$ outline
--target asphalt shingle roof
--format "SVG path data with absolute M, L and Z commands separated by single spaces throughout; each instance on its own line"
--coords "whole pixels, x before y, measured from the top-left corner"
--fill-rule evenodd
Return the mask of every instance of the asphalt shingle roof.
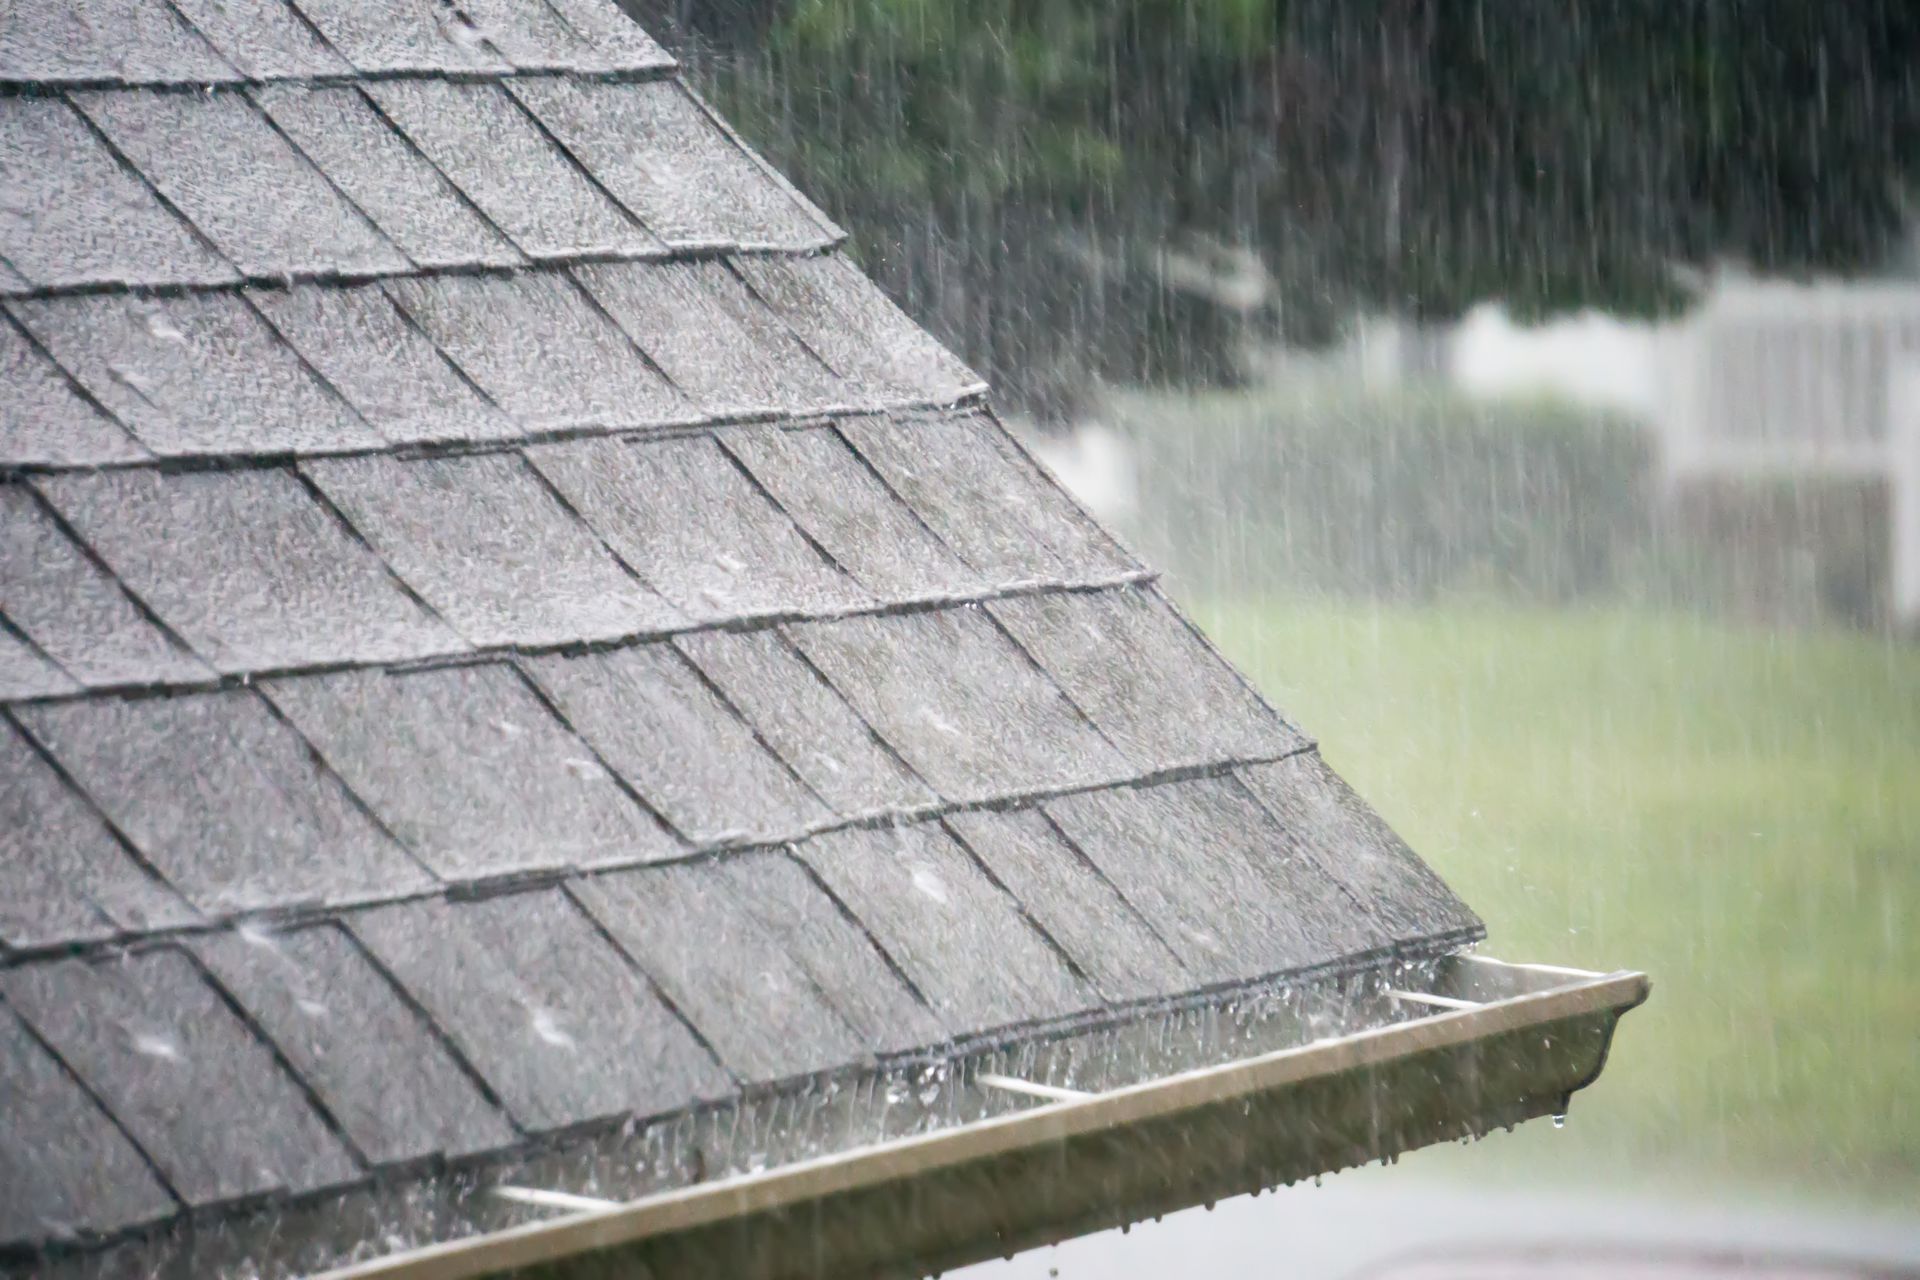
M 1480 924 L 1168 603 L 1148 570 L 1071 500 L 991 415 L 980 383 L 851 265 L 836 227 L 740 144 L 610 0 L 257 0 L 58 0 L 11 6 L 0 28 L 0 747 L 0 1259 L 84 1252 L 192 1213 L 198 1220 L 287 1196 L 329 1196 L 432 1163 L 521 1153 L 546 1135 L 672 1114 L 754 1088 L 1113 1015 L 1146 1002 L 1458 948 Z

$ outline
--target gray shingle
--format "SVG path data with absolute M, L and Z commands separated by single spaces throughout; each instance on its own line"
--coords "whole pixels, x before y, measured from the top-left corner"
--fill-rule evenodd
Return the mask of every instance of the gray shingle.
M 214 914 L 312 902 L 344 902 L 421 890 L 432 881 L 355 805 L 338 778 L 322 768 L 301 738 L 249 690 L 135 699 L 107 697 L 15 709 L 20 720 L 160 873 L 197 907 Z
M 60 0 L 56 2 L 9 4 L 5 22 L 0 22 L 0 80 L 44 82 L 121 81 L 140 83 L 215 83 L 237 79 L 237 73 L 163 0 Z
M 299 8 L 331 45 L 363 72 L 424 71 L 476 72 L 508 70 L 507 66 L 484 42 L 484 38 L 448 6 L 432 0 L 388 0 L 374 5 L 361 0 L 299 0 Z
M 677 81 L 600 82 L 575 79 L 543 78 L 516 82 L 512 90 L 597 180 L 661 239 L 675 246 L 746 246 L 813 247 L 827 242 L 829 234 L 713 122 Z
M 977 607 L 939 611 L 802 624 L 790 629 L 792 639 L 861 714 L 944 798 L 973 801 L 1104 781 L 1125 775 L 1125 763 Z
M 1279 821 L 1289 845 L 1338 880 L 1394 940 L 1404 942 L 1446 933 L 1481 932 L 1481 921 L 1409 847 L 1313 752 L 1275 763 L 1244 768 L 1238 772 L 1251 791 Z
M 493 400 L 531 430 L 640 426 L 689 416 L 691 408 L 642 358 L 622 332 L 597 311 L 562 272 L 525 272 L 503 277 L 448 276 L 388 281 L 387 288 L 429 336 Z
M 593 48 L 595 56 L 611 70 L 665 69 L 675 66 L 675 61 L 634 21 L 612 0 L 549 0 L 549 4 L 566 22 L 571 29 Z
M 751 632 L 710 631 L 685 634 L 675 641 L 769 744 L 828 803 L 847 816 L 930 804 L 934 794 L 879 742 L 856 714 L 772 628 Z
M 479 264 L 502 266 L 521 264 L 525 259 L 469 205 L 457 189 L 386 121 L 356 87 L 316 88 L 286 85 L 255 90 L 255 101 L 331 181 L 341 189 L 405 255 L 424 268 Z
M 1230 667 L 1188 628 L 1161 596 L 1141 586 L 1106 591 L 1050 593 L 995 601 L 987 607 L 1090 718 L 1142 771 L 1283 754 L 1302 748 L 1306 740 L 1260 702 Z
M 68 960 L 0 971 L 0 992 L 59 1053 L 158 1165 L 170 1185 L 192 1206 L 281 1190 L 303 1192 L 350 1182 L 358 1176 L 355 1163 L 271 1053 L 219 999 L 195 965 L 178 951 L 162 950 L 96 964 Z
M 9 319 L 0 316 L 0 465 L 39 464 L 78 466 L 138 460 L 150 455 L 122 428 L 85 400 L 54 364 L 46 358 Z
M 1140 568 L 1020 451 L 999 425 L 983 414 L 967 412 L 937 418 L 904 420 L 875 417 L 843 421 L 839 425 L 844 436 L 947 544 L 996 583 L 1098 580 Z
M 25 486 L 0 484 L 0 601 L 8 619 L 69 673 L 90 686 L 187 680 L 209 676 L 208 669 L 181 649 L 138 611 L 121 587 L 75 546 Z
M 534 658 L 525 664 L 573 726 L 647 802 L 681 832 L 702 845 L 740 839 L 767 840 L 789 838 L 828 816 L 826 810 L 753 736 L 750 730 L 670 645 L 634 646 L 591 656 Z
M 425 1020 L 408 1006 L 345 932 L 325 926 L 278 934 L 221 932 L 196 940 L 194 948 L 220 983 L 243 1007 L 318 1096 L 359 1151 L 376 1165 L 440 1154 L 459 1155 L 509 1145 L 514 1132 L 457 1063 Z
M 396 443 L 500 438 L 518 433 L 518 427 L 480 395 L 405 317 L 382 288 L 371 284 L 359 286 L 298 285 L 289 290 L 258 289 L 248 292 L 250 300 L 304 359 L 383 437 Z
M 577 38 L 555 12 L 545 4 L 522 3 L 515 0 L 461 0 L 460 11 L 473 25 L 490 49 L 504 57 L 515 68 L 522 71 L 558 71 L 582 69 L 581 59 L 591 53 L 590 48 Z
M 777 1080 L 833 1068 L 860 1059 L 864 1045 L 810 982 L 810 978 L 744 907 L 711 861 L 697 866 L 658 867 L 584 880 L 574 890 L 612 935 L 641 965 L 736 1075 L 748 1082 Z
M 798 862 L 783 853 L 757 852 L 730 856 L 714 863 L 715 873 L 731 887 L 734 897 L 781 946 L 874 1053 L 896 1053 L 932 1046 L 946 1037 L 939 1022 L 888 965 L 868 934 L 844 913 Z
M 54 772 L 13 725 L 0 720 L 0 941 L 17 948 L 105 937 L 118 932 L 137 932 L 191 922 L 197 914 L 131 858 L 113 837 L 100 817 Z
M 797 850 L 874 935 L 950 1025 L 979 1031 L 1067 1015 L 1099 1003 L 1015 906 L 937 825 L 846 830 L 815 837 Z
M 0 1005 L 0 1188 L 0 1247 L 71 1237 L 81 1232 L 105 1233 L 169 1216 L 175 1205 L 132 1144 L 12 1013 Z
M 297 14 L 288 0 L 251 0 L 242 4 L 231 0 L 169 0 L 194 27 L 231 64 L 251 79 L 340 75 L 350 69 Z
M 531 450 L 529 455 L 581 515 L 638 574 L 688 615 L 698 619 L 732 618 L 752 614 L 822 611 L 865 601 L 865 594 L 806 541 L 790 519 L 773 506 L 708 435 L 636 443 L 611 440 L 578 441 Z
M 518 1121 L 542 1132 L 633 1113 L 646 1117 L 726 1093 L 729 1083 L 720 1069 L 577 907 L 556 890 L 454 904 L 430 900 L 356 915 L 352 928 L 451 1037 Z
M 0 79 L 25 82 L 61 82 L 92 79 L 119 79 L 119 59 L 101 44 L 80 4 L 33 4 L 9 7 L 8 21 L 0 30 Z
M 76 94 L 74 100 L 153 185 L 249 276 L 356 274 L 404 269 L 406 260 L 280 136 L 241 93 L 195 94 L 107 91 Z
M 1010 811 L 968 811 L 952 813 L 945 821 L 1035 920 L 1111 1000 L 1129 1000 L 1176 994 L 1193 987 L 1194 980 L 1177 958 L 1090 864 L 1084 861 L 1037 809 Z
M 604 194 L 557 148 L 498 85 L 411 80 L 373 83 L 365 87 L 385 114 L 525 252 L 534 257 L 560 257 L 599 253 L 639 253 L 661 249 L 661 245 Z
M 63 98 L 15 96 L 0 98 L 0 191 L 0 254 L 33 283 L 47 287 L 92 284 L 220 283 L 235 279 L 237 273 L 162 204 L 138 177 L 127 171 Z M 64 5 L 12 5 L 10 12 L 57 12 Z
M 460 642 L 400 589 L 372 552 L 351 537 L 291 473 L 280 469 L 168 475 L 139 469 L 44 478 L 39 487 L 116 574 L 203 658 L 222 671 L 243 672 L 329 662 L 400 660 L 459 650 Z
M 572 272 L 624 330 L 682 391 L 711 415 L 773 410 L 820 412 L 846 400 L 833 375 L 805 349 L 724 264 L 710 261 L 681 263 L 624 263 L 577 266 Z
M 976 592 L 981 580 L 940 541 L 831 428 L 792 430 L 768 426 L 728 431 L 724 443 L 799 524 L 848 572 L 882 600 L 892 601 Z
M 903 313 L 878 287 L 837 254 L 811 257 L 753 256 L 735 260 L 745 279 L 826 363 L 871 403 L 947 402 L 984 389 L 981 379 Z
M 556 643 L 615 638 L 666 627 L 679 619 L 671 608 L 627 573 L 578 518 L 564 509 L 518 454 L 403 460 L 382 455 L 311 462 L 304 468 L 385 560 L 451 624 L 475 645 Z
M 582 38 L 549 5 L 525 3 L 520 0 L 462 0 L 461 11 L 472 21 L 489 45 L 521 71 L 603 71 L 615 69 L 614 61 L 603 55 L 590 40 Z
M 1207 982 L 1241 981 L 1310 967 L 1382 946 L 1386 939 L 1323 870 L 1298 854 L 1273 818 L 1232 778 L 1206 778 L 1147 787 L 1098 790 L 1048 801 L 1047 813 L 1169 944 L 1198 978 Z
M 264 686 L 270 699 L 281 708 L 387 827 L 434 871 L 450 881 L 503 873 L 659 857 L 676 851 L 674 840 L 598 765 L 586 745 L 560 725 L 513 670 L 497 663 L 412 673 L 360 671 L 274 681 Z
M 15 302 L 13 311 L 69 373 L 156 454 L 187 455 L 322 450 L 373 446 L 380 441 L 346 404 L 324 386 L 247 303 L 233 293 L 218 292 L 145 299 L 109 294 Z
M 75 692 L 79 686 L 27 643 L 0 625 L 0 699 L 35 697 Z
M 30 291 L 32 287 L 28 281 L 3 260 L 0 260 L 0 294 L 24 293 Z

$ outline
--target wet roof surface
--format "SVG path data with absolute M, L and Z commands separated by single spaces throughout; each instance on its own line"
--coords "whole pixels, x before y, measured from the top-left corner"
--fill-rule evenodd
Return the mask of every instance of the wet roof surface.
M 984 405 L 981 384 L 844 259 L 836 227 L 740 145 L 610 0 L 367 5 L 354 0 L 63 0 L 10 8 L 0 39 L 0 205 L 0 1260 L 88 1250 L 169 1220 L 363 1188 L 385 1173 L 534 1150 L 545 1140 L 903 1055 L 935 1055 L 1195 992 L 1457 948 L 1479 923 L 1178 614 L 1143 567 L 1042 472 Z

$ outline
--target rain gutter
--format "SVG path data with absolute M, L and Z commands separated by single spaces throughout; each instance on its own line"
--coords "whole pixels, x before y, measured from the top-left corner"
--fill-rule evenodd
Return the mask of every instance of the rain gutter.
M 1084 1096 L 1041 1097 L 1029 1110 L 614 1204 L 574 1207 L 563 1216 L 415 1249 L 326 1272 L 320 1280 L 458 1280 L 510 1271 L 557 1277 L 705 1274 L 764 1277 L 920 1275 L 1202 1203 L 1566 1111 L 1570 1095 L 1599 1076 L 1618 1017 L 1647 999 L 1650 980 L 1637 972 L 1598 973 L 1461 956 L 1445 961 L 1424 989 L 1393 993 L 1411 1016 L 1358 1032 Z

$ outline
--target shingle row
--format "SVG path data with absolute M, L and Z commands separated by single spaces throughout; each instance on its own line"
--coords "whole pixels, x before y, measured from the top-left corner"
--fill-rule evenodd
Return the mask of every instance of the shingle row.
M 73 467 L 134 463 L 153 457 L 311 456 L 426 443 L 484 443 L 544 433 L 623 430 L 777 412 L 788 416 L 958 400 L 978 389 L 971 373 L 929 341 L 897 344 L 892 361 L 822 359 L 810 343 L 845 324 L 877 341 L 911 323 L 850 265 L 830 256 L 585 265 L 571 269 L 410 277 L 356 285 L 315 284 L 146 297 L 116 293 L 11 300 L 0 317 L 0 466 Z M 1019 528 L 1000 535 L 1017 548 Z M 938 469 L 923 483 L 944 483 Z
M 380 1168 L 501 1150 L 531 1135 L 672 1112 L 729 1095 L 743 1082 L 785 1080 L 940 1043 L 949 1033 L 871 938 L 797 861 L 772 852 L 469 901 L 406 903 L 286 931 L 214 931 L 116 958 L 47 960 L 0 971 L 0 1185 L 31 1189 L 0 1202 L 0 1244 L 114 1231 L 191 1207 L 343 1187 Z
M 425 659 L 479 649 L 596 643 L 765 616 L 814 616 L 1049 584 L 1113 581 L 1139 567 L 1042 476 L 989 417 L 966 415 L 792 430 L 772 425 L 649 439 L 586 438 L 509 452 L 405 458 L 384 454 L 306 460 L 297 466 L 172 473 L 146 467 L 63 473 L 0 484 L 0 609 L 14 657 L 0 662 L 0 700 L 106 687 L 173 685 L 229 674 Z M 1183 676 L 1165 687 L 1128 673 L 1139 697 L 1180 702 Z M 991 540 L 995 525 L 1035 530 L 1023 553 Z M 927 464 L 882 447 L 896 434 L 924 441 Z M 1099 654 L 1062 652 L 1062 663 L 1095 672 Z
M 624 82 L 541 76 L 507 83 L 393 80 L 336 86 L 281 85 L 200 93 L 89 89 L 61 96 L 0 96 L 0 250 L 19 279 L 7 292 L 101 286 L 214 285 L 231 282 L 389 275 L 447 267 L 514 266 L 531 261 L 658 255 L 688 249 L 817 249 L 837 238 L 837 230 L 761 165 L 676 81 Z
M 503 1149 L 522 1135 L 673 1112 L 755 1082 L 784 1080 L 1110 1006 L 1357 959 L 1414 937 L 1468 933 L 1478 924 L 1312 755 L 1190 780 L 1096 790 L 1011 809 L 964 812 L 905 826 L 843 829 L 771 851 L 573 877 L 565 884 L 464 901 L 436 897 L 367 909 L 284 931 L 218 930 L 115 959 L 45 959 L 0 970 L 0 1183 L 33 1191 L 0 1203 L 0 1242 L 121 1228 L 189 1206 L 345 1185 L 373 1168 Z M 21 1152 L 37 1161 L 32 1179 L 6 1164 Z M 189 1103 L 219 1095 L 218 1110 Z
M 540 4 L 504 3 L 500 0 L 465 0 L 458 6 L 415 0 L 370 4 L 349 0 L 64 0 L 54 3 L 12 6 L 0 31 L 0 82 L 145 84 L 209 86 L 250 80 L 343 76 L 358 73 L 435 72 L 467 75 L 556 70 L 596 73 L 654 71 L 670 68 L 674 62 L 609 0 L 547 0 Z
M 1233 761 L 1282 757 L 1303 745 L 1295 732 L 1236 682 L 1233 672 L 1190 637 L 1160 596 L 1131 587 L 1015 601 L 739 631 L 712 630 L 599 652 L 406 670 L 353 669 L 261 680 L 254 687 L 162 696 L 103 696 L 16 705 L 0 739 L 0 942 L 17 947 L 56 945 L 239 913 L 391 899 L 452 884 L 674 858 L 699 848 L 790 839 L 846 820 L 1018 797 Z M 1087 670 L 1070 660 L 1076 634 L 1097 630 L 1118 661 L 1192 668 L 1180 706 L 1147 697 L 1087 699 Z M 1148 715 L 1166 723 L 1162 740 L 1130 736 Z

